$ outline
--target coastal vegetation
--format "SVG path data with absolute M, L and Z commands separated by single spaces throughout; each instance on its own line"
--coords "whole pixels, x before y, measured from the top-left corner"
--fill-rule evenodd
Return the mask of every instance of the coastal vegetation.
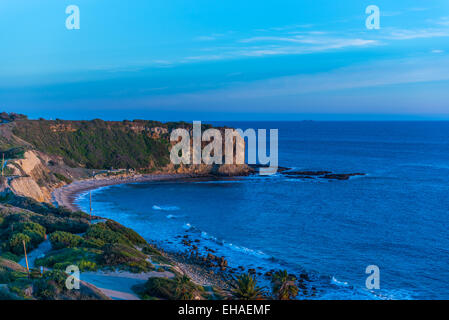
M 53 121 L 43 120 L 26 120 L 18 122 L 13 131 L 16 136 L 32 144 L 37 149 L 47 154 L 61 156 L 65 163 L 73 167 L 80 166 L 92 169 L 128 168 L 147 168 L 151 162 L 157 167 L 166 165 L 169 161 L 168 155 L 168 137 L 163 135 L 157 136 L 152 134 L 151 129 L 157 126 L 167 127 L 164 124 L 150 121 L 107 122 L 97 119 L 92 121 L 69 121 L 57 120 Z
M 255 275 L 251 273 L 243 273 L 229 282 L 231 289 L 216 287 L 204 287 L 193 282 L 191 278 L 173 267 L 177 264 L 134 231 L 111 220 L 90 221 L 89 216 L 82 212 L 72 212 L 63 208 L 56 208 L 51 205 L 40 203 L 28 198 L 24 198 L 10 193 L 0 199 L 0 286 L 0 299 L 103 299 L 107 298 L 99 291 L 84 283 L 81 290 L 67 291 L 64 282 L 67 277 L 65 271 L 68 266 L 75 265 L 81 272 L 114 271 L 118 270 L 136 273 L 155 271 L 161 274 L 171 273 L 173 277 L 149 277 L 145 284 L 133 287 L 141 299 L 191 300 L 196 299 L 231 299 L 248 300 L 271 299 L 295 299 L 299 291 L 296 278 L 285 271 L 274 272 L 271 278 L 271 293 L 259 285 Z M 40 257 L 34 260 L 29 272 L 22 266 L 17 263 L 24 257 L 24 241 L 28 253 L 35 251 L 45 241 L 49 241 L 52 247 Z M 40 267 L 44 267 L 42 274 Z
M 114 178 L 129 174 L 150 172 L 167 164 L 169 153 L 169 132 L 175 128 L 191 128 L 190 124 L 183 122 L 164 123 L 140 120 L 116 122 L 98 121 L 29 120 L 24 116 L 12 114 L 0 114 L 0 156 L 6 158 L 4 176 L 0 177 L 0 299 L 107 299 L 98 289 L 83 283 L 80 291 L 66 290 L 63 280 L 67 279 L 66 268 L 74 265 L 82 272 L 111 272 L 144 273 L 148 278 L 145 284 L 134 288 L 141 299 L 174 299 L 179 300 L 202 299 L 294 299 L 298 293 L 297 280 L 285 271 L 273 273 L 264 284 L 271 282 L 271 294 L 259 285 L 253 268 L 231 280 L 232 275 L 245 270 L 231 272 L 225 257 L 216 256 L 212 250 L 207 249 L 205 254 L 199 253 L 199 244 L 183 236 L 181 241 L 191 250 L 185 253 L 166 253 L 148 242 L 134 231 L 114 221 L 91 216 L 83 212 L 53 206 L 51 192 L 64 185 L 82 179 L 91 179 L 95 173 Z M 29 263 L 29 272 L 24 267 L 24 251 L 36 255 Z M 299 287 L 305 291 L 304 279 L 300 278 Z M 311 172 L 296 172 L 301 177 Z M 180 266 L 190 265 L 185 272 Z M 208 283 L 212 285 L 202 286 L 197 283 Z M 203 124 L 203 130 L 211 127 Z
M 261 300 L 266 298 L 266 293 L 264 288 L 257 285 L 257 281 L 255 277 L 249 273 L 245 273 L 234 279 L 234 283 L 232 284 L 233 290 L 232 288 L 232 293 L 234 298 L 240 300 Z
M 82 236 L 66 232 L 56 231 L 50 235 L 50 239 L 52 246 L 52 250 L 44 257 L 36 260 L 36 265 L 54 269 L 64 270 L 68 265 L 75 265 L 82 271 L 96 270 L 101 269 L 124 270 L 132 272 L 146 272 L 154 270 L 154 266 L 147 260 L 149 256 L 136 249 L 140 246 L 149 246 L 146 241 L 133 231 L 118 224 L 112 221 L 108 221 L 89 225 L 88 229 Z
M 142 299 L 151 300 L 159 299 L 168 300 L 184 300 L 207 299 L 211 299 L 211 295 L 205 291 L 203 287 L 195 284 L 185 275 L 182 276 L 178 275 L 174 279 L 162 278 L 151 278 L 146 282 L 144 286 L 136 286 L 135 290 Z
M 7 290 L 0 290 L 2 297 L 7 298 L 23 298 L 50 299 L 63 296 L 67 298 L 73 297 L 65 289 L 60 277 L 66 278 L 65 269 L 70 265 L 75 265 L 82 271 L 111 270 L 122 270 L 132 272 L 146 272 L 156 269 L 149 261 L 149 256 L 141 251 L 150 252 L 154 256 L 162 254 L 152 247 L 139 235 L 132 230 L 110 220 L 93 224 L 87 220 L 87 215 L 81 212 L 74 212 L 44 204 L 39 203 L 31 199 L 19 197 L 13 194 L 9 195 L 0 199 L 0 279 L 0 284 L 7 284 Z M 28 253 L 33 252 L 47 237 L 51 244 L 51 249 L 41 257 L 35 260 L 29 275 L 23 267 L 16 263 L 24 257 L 24 243 Z M 40 266 L 45 267 L 45 271 L 42 275 L 39 270 Z
M 298 295 L 299 289 L 296 284 L 296 278 L 293 276 L 288 274 L 287 270 L 278 270 L 273 276 L 271 281 L 272 291 L 274 298 L 278 300 L 289 300 L 294 299 Z
M 109 299 L 101 291 L 82 282 L 79 290 L 68 290 L 65 285 L 67 275 L 62 271 L 48 271 L 43 274 L 33 270 L 29 275 L 24 268 L 17 264 L 13 265 L 11 261 L 0 258 L 0 283 L 7 284 L 5 288 L 0 288 L 0 300 L 88 300 Z

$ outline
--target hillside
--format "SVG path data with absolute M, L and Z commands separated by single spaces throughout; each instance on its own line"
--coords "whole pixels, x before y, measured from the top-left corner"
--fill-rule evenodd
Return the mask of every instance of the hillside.
M 97 119 L 90 121 L 44 120 L 30 120 L 24 115 L 0 113 L 0 161 L 4 155 L 6 162 L 1 164 L 4 177 L 0 179 L 0 193 L 9 190 L 21 196 L 30 197 L 40 202 L 51 202 L 51 194 L 53 190 L 71 182 L 93 177 L 124 176 L 149 173 L 158 174 L 164 173 L 205 175 L 209 174 L 228 175 L 237 175 L 248 174 L 250 169 L 245 165 L 209 165 L 175 166 L 170 163 L 170 132 L 176 128 L 184 128 L 191 130 L 192 124 L 181 122 L 162 123 L 157 121 L 142 120 L 124 121 L 105 121 Z M 203 125 L 203 131 L 212 126 Z
M 17 122 L 13 129 L 14 135 L 28 142 L 36 149 L 50 155 L 61 156 L 66 164 L 72 167 L 79 166 L 92 169 L 129 168 L 142 169 L 152 167 L 162 167 L 169 162 L 169 146 L 168 125 L 149 121 L 106 122 L 101 120 L 85 121 L 70 121 L 24 120 Z
M 132 289 L 143 299 L 185 299 L 179 293 L 177 287 L 181 282 L 189 288 L 189 298 L 200 299 L 216 299 L 221 293 L 215 287 L 210 291 L 192 281 L 176 261 L 150 244 L 138 234 L 114 221 L 93 216 L 76 210 L 54 205 L 53 191 L 75 181 L 80 183 L 101 182 L 113 180 L 125 181 L 139 177 L 157 177 L 168 172 L 170 177 L 198 175 L 220 174 L 235 175 L 248 173 L 248 166 L 222 165 L 173 166 L 169 161 L 170 144 L 169 137 L 172 129 L 182 127 L 191 129 L 191 125 L 184 123 L 165 123 L 139 120 L 118 122 L 94 121 L 30 120 L 21 115 L 0 113 L 0 156 L 2 172 L 0 179 L 0 299 L 38 300 L 109 299 L 111 294 L 127 294 L 123 292 L 95 288 L 91 279 L 87 282 L 81 281 L 80 290 L 68 290 L 65 285 L 67 265 L 76 265 L 81 272 L 87 272 L 102 279 L 104 272 L 110 272 L 115 278 L 115 271 L 129 274 L 130 289 L 137 273 L 145 279 L 145 283 Z M 23 264 L 25 248 L 29 256 L 30 268 L 29 274 Z M 209 257 L 205 261 L 213 265 Z M 151 171 L 152 175 L 142 175 Z M 183 261 L 182 267 L 189 262 Z

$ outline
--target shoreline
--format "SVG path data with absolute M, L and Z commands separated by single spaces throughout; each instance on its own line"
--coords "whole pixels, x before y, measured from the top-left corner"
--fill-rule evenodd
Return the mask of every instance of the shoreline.
M 204 176 L 185 174 L 146 174 L 144 175 L 138 175 L 127 177 L 119 177 L 96 179 L 78 180 L 59 188 L 55 189 L 51 194 L 51 202 L 61 207 L 64 207 L 72 211 L 79 211 L 81 210 L 75 203 L 76 198 L 82 193 L 103 187 L 115 185 L 147 182 L 156 181 L 166 181 L 190 178 L 199 178 Z
M 80 180 L 56 189 L 51 193 L 52 197 L 52 203 L 56 203 L 57 205 L 73 211 L 82 211 L 74 202 L 81 193 L 107 186 L 134 183 L 177 180 L 193 178 L 214 178 L 213 176 L 189 174 L 147 174 L 145 175 L 139 175 L 128 177 L 119 177 L 98 179 Z M 185 274 L 195 283 L 202 286 L 214 286 L 222 291 L 229 290 L 228 280 L 232 273 L 224 272 L 216 273 L 214 268 L 210 268 L 200 263 L 191 260 L 186 252 L 179 251 L 175 252 L 170 252 L 158 246 L 157 249 L 173 262 L 178 272 Z M 150 244 L 154 241 L 146 239 Z

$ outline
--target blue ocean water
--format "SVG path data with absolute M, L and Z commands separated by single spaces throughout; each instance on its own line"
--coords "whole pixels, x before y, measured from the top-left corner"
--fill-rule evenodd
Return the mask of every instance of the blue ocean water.
M 232 266 L 259 267 L 261 272 L 274 268 L 284 268 L 295 274 L 306 272 L 311 276 L 311 285 L 317 288 L 317 299 L 449 299 L 449 181 L 449 122 L 254 122 L 250 123 L 225 123 L 230 126 L 241 128 L 279 128 L 279 164 L 297 169 L 327 170 L 339 173 L 363 172 L 368 175 L 344 181 L 293 179 L 280 174 L 268 177 L 255 176 L 217 181 L 188 181 L 147 183 L 113 186 L 97 190 L 93 195 L 95 213 L 115 220 L 158 242 L 167 249 L 183 249 L 177 236 L 188 233 L 201 240 L 201 245 L 215 249 L 218 255 L 225 255 Z M 368 265 L 377 265 L 380 269 L 380 290 L 369 290 L 364 286 L 367 275 L 365 270 Z M 77 201 L 83 209 L 88 209 L 88 198 L 82 194 Z

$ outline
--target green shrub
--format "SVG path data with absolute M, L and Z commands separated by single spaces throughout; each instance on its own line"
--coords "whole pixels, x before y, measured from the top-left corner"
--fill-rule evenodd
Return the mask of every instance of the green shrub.
M 19 212 L 21 213 L 16 213 L 7 215 L 4 219 L 2 226 L 4 228 L 11 227 L 11 229 L 13 228 L 17 228 L 19 225 L 30 221 L 30 215 L 24 212 Z
M 73 181 L 73 180 L 61 174 L 57 173 L 53 173 L 56 178 L 68 184 L 72 183 Z
M 134 231 L 119 224 L 119 223 L 112 221 L 108 221 L 106 222 L 98 223 L 90 226 L 87 232 L 86 231 L 85 238 L 88 240 L 95 240 L 97 245 L 114 244 L 125 244 L 130 246 L 134 245 L 139 246 L 143 246 L 148 243 L 139 235 Z
M 161 299 L 170 300 L 176 300 L 176 282 L 173 280 L 165 278 L 149 278 L 144 287 L 142 292 L 138 292 L 141 296 L 154 297 Z
M 7 289 L 0 288 L 0 301 L 3 300 L 20 300 L 20 297 L 12 293 Z
M 28 251 L 32 247 L 31 243 L 31 239 L 29 236 L 22 233 L 16 233 L 11 236 L 11 237 L 8 242 L 8 247 L 11 252 L 18 255 L 22 255 L 24 254 L 24 250 L 23 241 L 25 241 L 26 247 Z
M 142 248 L 142 252 L 150 256 L 152 262 L 162 264 L 171 264 L 171 261 L 167 258 L 162 255 L 161 252 L 150 245 L 147 245 Z
M 25 291 L 26 289 L 31 287 L 32 283 L 31 279 L 25 278 L 19 278 L 15 280 L 15 281 L 8 284 L 8 288 L 10 292 L 20 297 L 20 298 L 29 299 L 30 297 L 26 295 Z
M 0 284 L 5 284 L 13 282 L 17 280 L 17 279 L 26 278 L 27 274 L 24 272 L 13 270 L 9 268 L 2 266 L 0 266 Z
M 104 247 L 104 252 L 100 259 L 101 264 L 107 266 L 116 267 L 120 267 L 136 273 L 141 272 L 146 272 L 154 270 L 154 266 L 150 262 L 146 261 L 147 256 L 135 249 L 126 245 L 122 244 L 109 244 Z
M 184 275 L 185 276 L 179 276 L 173 279 L 161 278 L 149 278 L 148 280 L 142 288 L 136 288 L 137 293 L 143 298 L 146 299 L 154 297 L 159 299 L 172 300 L 191 300 L 197 297 L 201 297 L 206 298 L 207 296 L 203 288 L 193 283 L 188 277 Z
M 98 224 L 91 225 L 85 235 L 86 240 L 95 240 L 99 244 L 103 246 L 107 244 L 124 244 L 131 245 L 131 242 L 125 237 L 119 233 L 113 231 L 104 223 L 96 223 Z
M 18 223 L 14 223 L 13 226 L 14 228 L 9 231 L 10 236 L 7 242 L 3 246 L 4 249 L 18 255 L 24 255 L 23 240 L 26 244 L 27 251 L 30 251 L 38 246 L 45 238 L 45 228 L 38 224 L 33 222 L 22 222 Z M 18 218 L 18 215 L 14 216 L 10 216 L 7 218 L 14 217 Z
M 1 257 L 5 259 L 14 261 L 15 262 L 19 262 L 21 259 L 21 257 L 12 253 L 13 252 L 5 251 L 7 252 L 2 252 L 0 256 Z
M 73 212 L 64 208 L 57 208 L 49 204 L 40 203 L 30 198 L 20 197 L 11 193 L 6 201 L 8 205 L 27 210 L 23 212 L 17 213 L 7 214 L 1 228 L 6 228 L 12 224 L 29 222 L 33 222 L 38 224 L 45 228 L 48 233 L 52 233 L 56 231 L 64 231 L 76 234 L 86 232 L 89 226 L 89 216 L 81 211 Z
M 31 220 L 45 227 L 50 234 L 56 231 L 63 231 L 71 233 L 81 233 L 86 232 L 89 226 L 88 220 L 83 218 L 74 218 L 49 214 L 47 215 L 38 215 L 31 217 Z
M 163 138 L 152 138 L 145 129 L 137 132 L 131 129 L 136 125 L 132 122 L 108 122 L 96 119 L 91 121 L 66 121 L 58 120 L 54 121 L 38 120 L 21 121 L 16 124 L 13 130 L 15 135 L 30 143 L 37 149 L 48 154 L 61 156 L 68 165 L 74 167 L 82 166 L 88 168 L 98 169 L 121 168 L 148 168 L 152 162 L 156 166 L 161 167 L 169 163 L 169 145 L 168 135 Z M 138 125 L 149 129 L 155 126 L 168 127 L 164 124 L 150 121 L 139 121 Z M 57 124 L 70 126 L 73 130 L 54 132 L 51 127 Z
M 67 276 L 64 272 L 60 271 L 51 271 L 45 273 L 43 277 L 34 281 L 33 286 L 34 296 L 40 300 L 55 300 L 65 293 L 69 292 L 65 285 L 65 283 Z
M 79 269 L 82 271 L 95 271 L 99 268 L 98 267 L 96 263 L 92 261 L 82 260 L 79 264 Z
M 65 248 L 63 249 L 57 250 L 49 252 L 45 257 L 41 258 L 35 260 L 35 265 L 39 267 L 42 266 L 59 270 L 64 270 L 70 265 L 75 265 L 79 267 L 80 271 L 84 271 L 84 266 L 90 271 L 95 264 L 99 256 L 102 252 L 97 250 L 84 248 Z
M 99 239 L 92 238 L 90 239 L 83 239 L 83 247 L 98 249 L 101 249 L 105 244 L 105 242 Z
M 52 233 L 50 237 L 51 244 L 53 249 L 72 248 L 79 246 L 83 241 L 82 237 L 67 232 L 61 231 L 57 231 L 53 233 Z
M 111 230 L 115 232 L 119 233 L 126 238 L 133 244 L 138 246 L 139 245 L 145 245 L 147 244 L 146 240 L 133 230 L 122 225 L 114 221 L 110 220 L 109 219 L 106 223 L 107 227 Z
M 33 222 L 27 222 L 20 224 L 15 227 L 15 232 L 16 230 L 28 236 L 29 236 L 33 245 L 36 246 L 43 241 L 44 241 L 46 233 L 46 229 L 44 227 L 37 223 Z
M 55 300 L 55 299 L 57 295 L 58 291 L 55 285 L 43 279 L 41 280 L 37 280 L 34 285 L 33 289 L 36 291 L 34 293 L 39 299 L 44 300 Z

